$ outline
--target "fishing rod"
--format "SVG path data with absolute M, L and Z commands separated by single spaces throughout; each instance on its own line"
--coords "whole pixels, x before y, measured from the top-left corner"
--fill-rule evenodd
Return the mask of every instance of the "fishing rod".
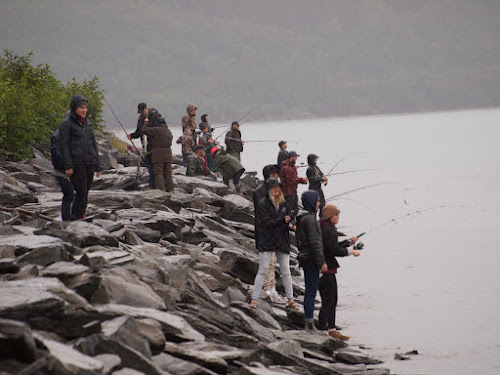
M 370 168 L 368 169 L 363 169 L 347 171 L 342 172 L 332 173 L 322 176 L 324 177 L 328 177 L 337 175 L 341 175 L 353 173 L 368 171 L 374 171 L 382 169 L 380 168 Z M 321 179 L 323 178 L 318 176 L 311 179 L 309 180 L 314 180 Z
M 241 121 L 253 112 L 262 106 L 263 105 L 262 103 L 257 106 L 249 111 L 239 119 L 235 121 L 237 122 Z M 232 125 L 226 126 L 229 129 L 227 129 L 223 132 L 216 138 L 214 139 L 216 140 L 218 139 L 228 131 Z
M 344 195 L 350 194 L 350 193 L 367 189 L 368 188 L 375 187 L 383 185 L 392 184 L 397 184 L 397 182 L 380 182 L 382 183 L 378 183 L 364 186 L 354 189 L 335 195 L 330 197 L 325 200 L 327 202 L 331 200 L 335 199 Z
M 125 128 L 120 121 L 116 114 L 107 100 L 104 94 L 102 95 L 105 103 L 119 124 L 122 129 L 126 134 L 128 137 L 128 133 Z M 133 146 L 140 157 L 142 157 L 140 152 L 131 138 L 129 140 Z M 82 63 L 80 61 L 80 64 L 91 80 L 93 79 L 89 72 L 88 71 Z
M 350 157 L 357 154 L 361 154 L 363 152 L 356 152 L 347 155 L 340 159 L 330 170 L 327 174 L 328 175 L 330 175 L 333 171 L 341 162 Z
M 246 140 L 243 142 L 248 143 L 276 143 L 280 141 L 270 140 Z M 237 141 L 243 141 L 240 139 L 232 138 L 228 137 L 225 138 L 225 139 Z M 289 141 L 292 142 L 299 142 L 297 141 Z
M 401 216 L 397 217 L 385 222 L 375 226 L 362 233 L 356 237 L 359 238 L 367 234 L 376 230 L 392 223 L 397 223 L 397 222 L 406 218 L 412 217 L 418 214 L 421 214 L 425 212 L 438 209 L 455 208 L 459 207 L 464 208 L 469 206 L 463 205 L 438 205 L 423 209 L 414 211 Z M 477 208 L 472 206 L 471 208 Z

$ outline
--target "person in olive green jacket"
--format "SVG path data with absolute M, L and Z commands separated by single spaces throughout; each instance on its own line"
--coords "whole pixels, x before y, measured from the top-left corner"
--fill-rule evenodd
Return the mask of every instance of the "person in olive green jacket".
M 197 145 L 194 149 L 194 153 L 188 157 L 188 165 L 186 175 L 191 177 L 198 176 L 204 176 L 208 177 L 214 181 L 217 181 L 216 174 L 210 171 L 205 156 L 205 147 L 201 145 Z
M 223 180 L 225 184 L 229 186 L 229 181 L 232 179 L 235 186 L 237 192 L 240 193 L 241 192 L 240 183 L 240 179 L 245 170 L 241 163 L 233 156 L 228 154 L 226 151 L 214 147 L 211 151 L 211 153 L 214 163 L 211 169 L 212 172 L 216 172 L 220 168 L 223 172 Z

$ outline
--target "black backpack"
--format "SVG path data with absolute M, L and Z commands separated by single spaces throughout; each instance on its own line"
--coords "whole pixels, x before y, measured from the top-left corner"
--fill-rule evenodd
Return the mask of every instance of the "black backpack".
M 51 160 L 55 170 L 60 171 L 64 171 L 64 167 L 62 159 L 62 157 L 60 149 L 60 143 L 59 130 L 56 130 L 52 136 L 51 139 Z

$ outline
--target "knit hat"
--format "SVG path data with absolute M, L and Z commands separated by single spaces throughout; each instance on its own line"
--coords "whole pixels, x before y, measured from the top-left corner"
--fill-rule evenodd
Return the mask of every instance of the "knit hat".
M 324 206 L 322 211 L 323 219 L 327 220 L 331 219 L 334 215 L 336 215 L 340 213 L 340 210 L 334 205 L 329 204 Z
M 217 147 L 213 147 L 211 151 L 211 156 L 214 157 L 215 157 L 216 154 L 220 151 Z
M 143 102 L 142 102 L 138 104 L 138 113 L 141 113 L 147 106 L 147 104 Z

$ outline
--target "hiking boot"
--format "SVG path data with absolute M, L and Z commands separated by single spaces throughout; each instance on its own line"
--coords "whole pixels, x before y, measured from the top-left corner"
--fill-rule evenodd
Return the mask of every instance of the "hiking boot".
M 314 323 L 315 322 L 310 322 L 306 321 L 305 326 L 305 330 L 310 333 L 317 333 L 318 331 Z
M 236 186 L 235 188 L 237 193 L 239 193 L 237 194 L 241 193 L 241 187 L 240 186 Z
M 328 336 L 333 337 L 331 338 L 337 339 L 342 341 L 346 341 L 350 339 L 350 337 L 348 336 L 343 335 L 337 331 L 333 330 L 328 332 Z

